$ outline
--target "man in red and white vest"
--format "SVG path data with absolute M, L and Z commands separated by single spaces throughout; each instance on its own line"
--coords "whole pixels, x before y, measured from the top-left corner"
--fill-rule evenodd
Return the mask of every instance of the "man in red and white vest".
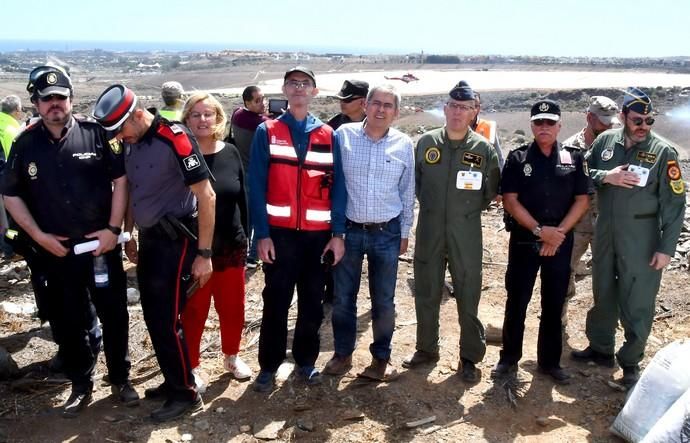
M 321 375 L 314 367 L 319 351 L 319 330 L 323 316 L 322 304 L 327 266 L 336 264 L 343 255 L 345 226 L 331 226 L 332 213 L 344 214 L 346 195 L 339 154 L 334 151 L 332 129 L 309 112 L 310 101 L 318 94 L 313 71 L 299 66 L 286 72 L 282 89 L 288 100 L 288 110 L 276 120 L 269 120 L 258 126 L 252 142 L 249 170 L 249 198 L 259 258 L 264 263 L 265 285 L 262 295 L 264 304 L 259 345 L 259 362 L 261 370 L 253 385 L 254 391 L 267 392 L 273 390 L 275 373 L 286 356 L 287 338 L 287 316 L 295 288 L 298 296 L 298 314 L 294 335 L 292 351 L 297 367 L 298 376 L 308 385 L 321 383 Z

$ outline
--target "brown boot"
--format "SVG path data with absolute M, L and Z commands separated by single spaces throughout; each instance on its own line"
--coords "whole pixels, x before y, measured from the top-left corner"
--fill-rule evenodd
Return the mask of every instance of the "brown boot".
M 388 360 L 373 358 L 371 364 L 362 372 L 357 375 L 358 377 L 377 381 L 382 381 L 387 382 L 395 380 L 399 375 L 396 369 L 390 365 Z
M 346 374 L 352 366 L 352 355 L 342 356 L 338 354 L 334 354 L 333 356 L 324 367 L 323 372 L 324 374 L 337 376 Z

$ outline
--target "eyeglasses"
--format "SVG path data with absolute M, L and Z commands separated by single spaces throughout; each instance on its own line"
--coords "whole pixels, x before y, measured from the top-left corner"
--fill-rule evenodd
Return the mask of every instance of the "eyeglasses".
M 647 117 L 643 119 L 644 118 L 638 117 L 629 117 L 629 120 L 636 126 L 642 126 L 643 121 L 647 126 L 652 126 L 656 120 L 652 117 Z
M 462 104 L 452 103 L 454 102 L 448 102 L 447 105 L 451 110 L 456 111 L 461 111 L 465 112 L 472 111 L 476 109 L 474 106 L 470 106 Z
M 66 100 L 68 97 L 62 95 L 56 94 L 52 94 L 42 97 L 38 97 L 41 102 L 47 103 L 53 100 L 62 101 Z
M 385 110 L 394 110 L 395 108 L 395 104 L 393 103 L 387 102 L 383 102 L 376 100 L 369 102 L 366 105 L 379 108 L 383 108 Z
M 293 80 L 289 80 L 285 82 L 285 86 L 295 89 L 309 89 L 314 87 L 311 81 L 309 80 L 299 81 Z
M 537 119 L 532 121 L 532 123 L 536 126 L 541 126 L 546 125 L 551 127 L 556 125 L 557 121 L 556 120 L 544 119 Z
M 194 119 L 201 119 L 201 117 L 203 117 L 207 120 L 211 120 L 216 118 L 217 114 L 216 112 L 208 112 L 202 113 L 194 112 L 189 114 L 189 118 Z

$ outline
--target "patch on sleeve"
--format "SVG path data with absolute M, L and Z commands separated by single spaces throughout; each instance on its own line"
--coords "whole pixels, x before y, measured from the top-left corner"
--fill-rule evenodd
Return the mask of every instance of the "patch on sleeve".
M 673 181 L 682 179 L 681 178 L 681 171 L 679 166 L 676 160 L 672 160 L 667 162 L 667 174 L 669 179 Z
M 462 163 L 468 165 L 479 168 L 482 165 L 483 161 L 483 157 L 480 155 L 469 152 L 464 152 L 463 155 L 462 159 Z
M 187 171 L 190 171 L 200 167 L 201 163 L 198 158 L 196 154 L 193 154 L 183 159 L 183 162 Z
M 681 179 L 677 179 L 679 180 L 674 180 L 670 181 L 670 185 L 671 189 L 674 194 L 681 195 L 685 193 L 685 184 L 683 180 Z
M 117 155 L 121 153 L 122 151 L 122 145 L 120 141 L 116 138 L 112 138 L 114 139 L 109 140 L 109 145 L 112 152 Z
M 583 161 L 583 172 L 585 176 L 590 176 L 588 164 L 586 161 Z
M 164 124 L 160 124 L 156 132 L 162 137 L 172 143 L 177 154 L 182 157 L 189 157 L 192 152 L 192 144 L 186 133 L 177 125 L 168 126 Z
M 435 164 L 439 162 L 441 158 L 441 154 L 439 149 L 436 147 L 430 147 L 425 150 L 424 156 L 426 164 Z

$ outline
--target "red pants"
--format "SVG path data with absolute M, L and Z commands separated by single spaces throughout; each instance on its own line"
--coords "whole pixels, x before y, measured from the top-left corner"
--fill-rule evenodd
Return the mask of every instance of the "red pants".
M 245 284 L 245 267 L 229 267 L 221 271 L 214 271 L 207 284 L 200 288 L 187 300 L 182 317 L 182 325 L 192 368 L 199 367 L 201 338 L 210 307 L 212 294 L 214 299 L 214 305 L 219 317 L 221 340 L 221 348 L 224 354 L 234 355 L 239 352 L 242 331 L 244 324 Z

